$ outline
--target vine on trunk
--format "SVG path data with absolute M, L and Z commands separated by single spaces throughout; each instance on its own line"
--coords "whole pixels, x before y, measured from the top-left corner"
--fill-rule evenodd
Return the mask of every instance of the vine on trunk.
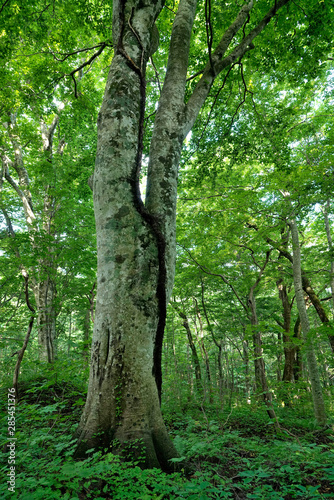
M 159 316 L 154 345 L 152 374 L 154 375 L 158 391 L 159 399 L 160 403 L 161 401 L 162 372 L 161 368 L 162 348 L 167 310 L 166 285 L 167 281 L 167 272 L 165 259 L 166 249 L 166 242 L 158 216 L 151 213 L 146 209 L 140 194 L 139 182 L 142 160 L 145 112 L 146 92 L 145 68 L 147 59 L 149 55 L 145 53 L 145 49 L 142 43 L 139 35 L 132 26 L 133 8 L 129 17 L 128 26 L 138 42 L 141 50 L 140 63 L 140 67 L 136 64 L 123 47 L 123 39 L 125 27 L 125 3 L 123 3 L 120 18 L 120 33 L 116 53 L 120 54 L 126 61 L 127 66 L 134 71 L 138 76 L 140 84 L 140 111 L 138 133 L 138 138 L 137 155 L 136 160 L 130 181 L 132 189 L 134 206 L 137 211 L 155 238 L 158 252 L 158 276 L 156 294 L 158 301 L 158 306 Z

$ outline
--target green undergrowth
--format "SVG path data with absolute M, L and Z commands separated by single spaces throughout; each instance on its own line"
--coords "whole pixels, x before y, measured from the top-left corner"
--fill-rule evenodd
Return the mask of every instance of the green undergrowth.
M 85 460 L 78 462 L 72 458 L 75 443 L 73 437 L 85 399 L 85 387 L 74 377 L 66 377 L 65 371 L 61 379 L 54 374 L 21 382 L 21 399 L 16 408 L 15 493 L 8 490 L 7 416 L 6 412 L 7 388 L 1 388 L 0 454 L 1 464 L 0 497 L 6 499 L 35 500 L 86 500 L 90 499 L 135 500 L 164 500 L 251 499 L 277 500 L 334 498 L 334 473 L 333 426 L 322 431 L 315 426 L 311 413 L 301 412 L 294 408 L 286 408 L 279 411 L 280 431 L 276 430 L 263 409 L 247 405 L 223 410 L 212 407 L 189 408 L 186 412 L 176 412 L 164 407 L 165 420 L 180 456 L 174 463 L 187 463 L 188 476 L 182 472 L 166 474 L 158 470 L 141 470 L 139 458 L 135 463 L 123 463 L 114 455 L 91 451 Z

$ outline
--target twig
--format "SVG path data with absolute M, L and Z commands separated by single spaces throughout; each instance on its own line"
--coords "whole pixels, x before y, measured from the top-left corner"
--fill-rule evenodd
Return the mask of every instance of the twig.
M 6 0 L 2 6 L 0 10 L 0 15 L 2 11 L 6 5 L 7 4 L 11 1 L 10 0 Z

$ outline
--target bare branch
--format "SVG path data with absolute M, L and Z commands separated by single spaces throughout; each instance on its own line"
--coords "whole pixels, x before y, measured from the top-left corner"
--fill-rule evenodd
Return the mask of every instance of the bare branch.
M 231 66 L 228 70 L 225 76 L 222 84 L 219 88 L 214 97 L 207 119 L 200 136 L 197 142 L 195 149 L 190 152 L 190 153 L 185 160 L 185 163 L 189 162 L 188 161 L 192 156 L 198 149 L 201 141 L 202 141 L 205 131 L 210 121 L 212 113 L 219 96 L 221 92 L 224 88 L 228 77 L 230 73 L 234 67 L 237 63 L 235 63 L 231 65 Z M 232 122 L 231 127 L 233 123 L 234 122 Z
M 68 74 L 68 76 L 71 76 L 74 82 L 75 88 L 75 97 L 78 98 L 77 89 L 77 83 L 75 77 L 74 78 L 75 73 L 79 72 L 85 67 L 91 64 L 102 52 L 107 45 L 106 43 L 103 43 L 98 51 L 91 56 L 89 60 L 83 63 L 77 68 Z
M 58 59 L 54 53 L 50 50 L 47 52 L 43 52 L 41 53 L 47 54 L 51 54 L 56 60 L 60 62 L 64 62 L 67 58 L 73 55 L 95 49 L 99 47 L 103 46 L 103 48 L 108 45 L 110 46 L 111 45 L 107 42 L 102 42 L 94 46 L 81 49 L 79 49 L 70 53 L 58 53 L 58 55 L 62 55 L 66 56 L 62 59 Z

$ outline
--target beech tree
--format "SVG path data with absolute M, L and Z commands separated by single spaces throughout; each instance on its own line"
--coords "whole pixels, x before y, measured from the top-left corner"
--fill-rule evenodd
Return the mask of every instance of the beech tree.
M 88 395 L 77 433 L 78 439 L 77 456 L 83 456 L 86 450 L 98 446 L 119 451 L 139 439 L 146 459 L 143 466 L 170 469 L 170 459 L 176 456 L 176 451 L 167 433 L 160 410 L 161 386 L 161 352 L 167 305 L 173 288 L 175 261 L 176 208 L 178 171 L 183 144 L 216 81 L 224 85 L 230 68 L 241 60 L 254 47 L 254 43 L 274 17 L 278 19 L 277 37 L 272 25 L 267 41 L 271 46 L 268 57 L 284 57 L 290 42 L 289 30 L 294 30 L 298 40 L 304 29 L 322 20 L 323 13 L 316 2 L 303 5 L 302 9 L 293 5 L 291 19 L 285 8 L 289 0 L 257 2 L 247 1 L 241 7 L 232 3 L 215 10 L 214 24 L 210 2 L 198 3 L 194 0 L 181 0 L 172 7 L 176 9 L 168 49 L 168 61 L 163 84 L 156 107 L 152 134 L 145 135 L 145 105 L 152 106 L 145 94 L 147 63 L 158 47 L 158 31 L 155 24 L 163 10 L 164 1 L 143 2 L 137 0 L 121 1 L 115 0 L 113 4 L 113 38 L 114 54 L 98 119 L 97 153 L 93 181 L 94 206 L 96 223 L 98 267 L 96 305 Z M 197 38 L 196 30 L 204 36 L 206 60 L 195 76 L 189 74 L 197 58 L 191 51 L 191 41 Z M 147 185 L 145 203 L 142 199 L 139 188 L 140 174 L 143 162 L 143 148 L 149 141 Z M 298 46 L 309 62 L 307 46 Z M 267 48 L 263 46 L 259 56 L 265 61 Z M 164 48 L 168 34 L 163 32 Z M 279 49 L 276 53 L 273 47 L 276 42 Z M 199 28 L 205 22 L 205 32 Z M 213 23 L 218 33 L 213 34 Z

